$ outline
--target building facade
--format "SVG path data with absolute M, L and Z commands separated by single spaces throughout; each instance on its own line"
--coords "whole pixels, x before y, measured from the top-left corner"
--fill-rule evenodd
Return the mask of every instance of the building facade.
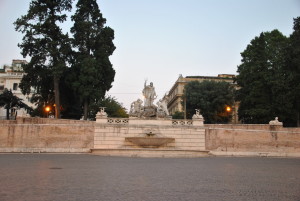
M 21 90 L 19 87 L 22 78 L 24 74 L 23 70 L 22 65 L 28 63 L 24 60 L 12 60 L 12 62 L 11 66 L 7 65 L 4 65 L 0 70 L 0 93 L 3 93 L 4 89 L 6 89 L 11 90 L 14 95 L 22 99 L 23 102 L 28 105 L 32 107 L 34 105 L 30 103 L 30 97 L 26 95 L 26 96 L 22 94 Z M 17 114 L 20 115 L 25 115 L 26 111 L 22 109 L 17 108 L 13 108 L 10 112 L 11 117 L 12 116 Z M 4 108 L 0 108 L 0 117 L 2 118 L 6 116 L 6 111 Z
M 168 102 L 167 106 L 170 114 L 173 114 L 178 111 L 179 112 L 185 112 L 183 96 L 184 94 L 184 88 L 186 84 L 192 81 L 197 81 L 202 82 L 206 80 L 207 81 L 214 81 L 219 82 L 224 81 L 236 86 L 235 82 L 234 84 L 234 79 L 235 75 L 231 74 L 220 74 L 217 76 L 188 76 L 184 77 L 180 75 L 172 87 L 169 91 L 170 92 L 166 95 Z M 234 103 L 236 104 L 232 107 L 232 116 L 233 114 L 232 122 L 237 124 L 238 120 L 237 114 L 238 104 Z

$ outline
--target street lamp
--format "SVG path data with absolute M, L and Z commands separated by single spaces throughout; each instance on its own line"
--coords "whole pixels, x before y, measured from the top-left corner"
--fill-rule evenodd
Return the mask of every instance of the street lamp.
M 49 113 L 51 110 L 50 106 L 47 106 L 45 107 L 46 117 L 48 117 Z
M 226 110 L 227 112 L 231 112 L 232 108 L 230 106 L 226 106 Z

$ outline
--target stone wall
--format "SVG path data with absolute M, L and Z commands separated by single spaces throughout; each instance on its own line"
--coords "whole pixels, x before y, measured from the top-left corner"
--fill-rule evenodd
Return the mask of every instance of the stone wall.
M 247 155 L 256 156 L 293 156 L 300 157 L 300 128 L 284 128 L 281 126 L 236 124 L 208 125 L 196 124 L 196 122 L 180 120 L 164 120 L 155 126 L 155 120 L 145 121 L 125 119 L 103 119 L 103 122 L 95 122 L 71 120 L 38 118 L 18 118 L 14 121 L 0 120 L 0 152 L 88 152 L 93 149 L 103 150 L 108 155 L 114 151 L 119 150 L 125 150 L 129 151 L 136 150 L 152 150 L 163 151 L 167 151 L 178 156 L 187 156 L 179 154 L 190 154 L 191 151 L 200 152 L 205 150 L 214 155 L 239 155 L 243 156 Z M 162 136 L 172 138 L 176 140 L 154 149 L 144 149 L 127 140 L 126 137 L 135 137 L 143 135 L 150 131 L 158 136 Z M 124 155 L 135 155 L 129 152 Z
M 204 128 L 199 128 L 180 126 L 152 126 L 130 125 L 108 125 L 100 124 L 95 126 L 95 136 L 94 149 L 130 149 L 141 148 L 141 147 L 128 141 L 126 141 L 125 137 L 134 137 L 145 136 L 145 133 L 150 131 L 158 137 L 163 137 L 174 138 L 175 141 L 168 143 L 157 148 L 158 149 L 166 149 L 197 150 L 205 150 L 205 132 Z
M 94 139 L 94 122 L 79 121 L 73 120 L 61 120 L 41 118 L 17 118 L 17 120 L 11 121 L 4 120 L 0 121 L 0 152 L 90 152 L 94 145 L 93 143 Z
M 284 128 L 281 126 L 259 125 L 245 125 L 241 124 L 239 125 L 231 124 L 233 125 L 205 125 L 206 129 L 206 149 L 210 151 L 213 155 L 248 155 L 271 156 L 300 156 L 300 128 Z
M 99 123 L 95 124 L 95 135 L 94 148 L 93 152 L 103 155 L 151 156 L 173 156 L 177 155 L 194 156 L 198 154 L 204 154 L 199 152 L 205 151 L 205 130 L 203 126 L 195 126 L 191 124 L 196 123 L 192 121 L 162 120 L 147 120 L 131 119 L 125 120 L 108 118 Z M 162 138 L 175 139 L 170 142 L 157 147 L 144 147 L 134 143 L 127 139 L 138 137 L 146 141 L 155 139 L 160 141 Z M 147 137 L 147 133 L 154 134 L 150 137 Z

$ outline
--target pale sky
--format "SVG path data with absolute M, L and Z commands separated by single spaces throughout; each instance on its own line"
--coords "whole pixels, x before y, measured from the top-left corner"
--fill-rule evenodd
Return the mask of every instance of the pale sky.
M 130 103 L 142 97 L 142 91 L 145 79 L 149 82 L 153 82 L 159 99 L 172 88 L 180 73 L 184 76 L 216 76 L 220 74 L 236 74 L 237 68 L 241 61 L 240 53 L 244 50 L 253 38 L 263 32 L 277 29 L 287 36 L 293 32 L 293 18 L 300 16 L 300 0 L 98 0 L 99 7 L 109 26 L 115 31 L 115 38 L 114 42 L 116 49 L 110 59 L 116 72 L 115 80 L 112 89 L 107 93 L 114 97 L 129 110 Z M 30 0 L 0 0 L 0 25 L 1 29 L 0 36 L 0 66 L 11 63 L 12 59 L 23 59 L 17 44 L 21 42 L 22 34 L 15 31 L 12 23 L 22 15 L 26 14 L 29 7 Z M 71 21 L 63 23 L 63 30 L 67 32 L 72 25 Z M 75 5 L 72 10 L 75 11 Z

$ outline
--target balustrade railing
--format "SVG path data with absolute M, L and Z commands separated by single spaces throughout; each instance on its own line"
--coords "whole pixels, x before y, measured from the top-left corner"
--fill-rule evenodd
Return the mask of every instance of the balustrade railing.
M 176 125 L 174 126 L 179 125 L 186 125 L 190 126 L 193 125 L 193 121 L 191 120 L 172 120 L 172 125 Z
M 129 123 L 129 119 L 115 118 L 108 118 L 107 121 L 107 123 L 112 124 L 128 124 Z
M 161 120 L 164 121 L 168 121 L 170 122 L 169 125 L 178 126 L 192 126 L 193 124 L 193 120 L 176 119 L 172 119 L 174 120 Z M 122 118 L 107 118 L 107 123 L 110 124 L 128 124 L 130 123 L 130 119 Z

